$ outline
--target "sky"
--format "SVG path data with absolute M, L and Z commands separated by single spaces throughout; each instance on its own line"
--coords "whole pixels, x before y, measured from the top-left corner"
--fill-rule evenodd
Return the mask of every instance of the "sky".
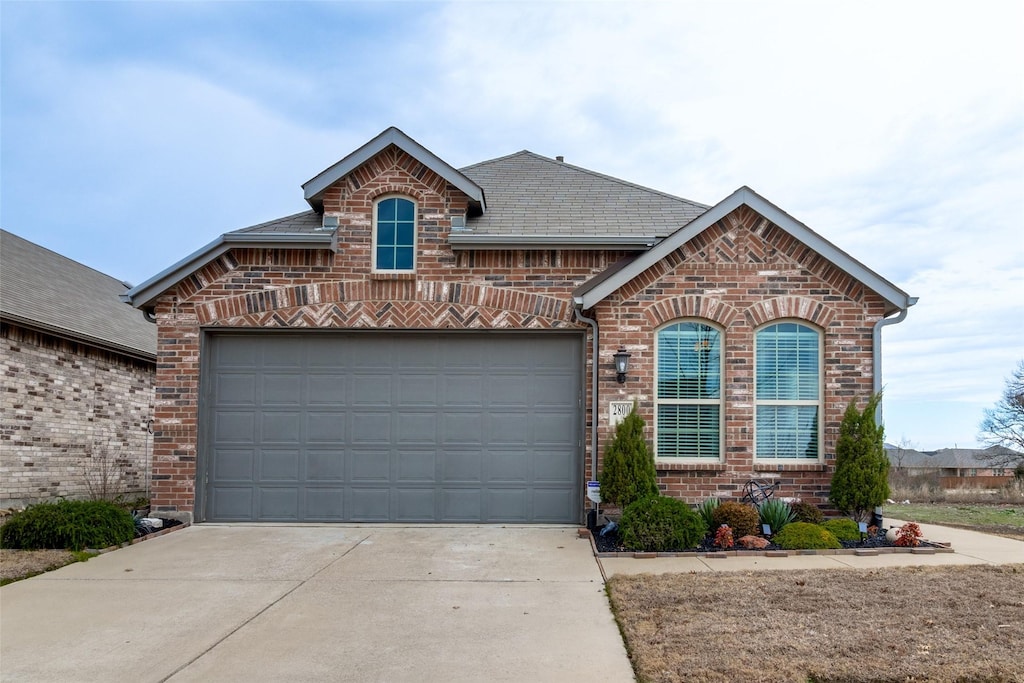
M 308 209 L 299 186 L 385 129 L 395 125 L 455 168 L 525 149 L 705 204 L 715 204 L 743 184 L 751 188 L 919 300 L 903 322 L 882 331 L 885 440 L 923 450 L 974 446 L 984 409 L 994 406 L 1024 347 L 1024 2 L 686 2 L 20 2 L 0 0 L 0 227 L 100 271 L 137 285 L 228 231 Z

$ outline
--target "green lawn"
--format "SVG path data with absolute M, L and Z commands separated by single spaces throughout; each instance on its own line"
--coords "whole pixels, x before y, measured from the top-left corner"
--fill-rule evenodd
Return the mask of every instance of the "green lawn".
M 945 503 L 928 504 L 889 505 L 884 508 L 883 516 L 909 521 L 970 528 L 993 533 L 1024 537 L 1024 505 L 996 505 Z

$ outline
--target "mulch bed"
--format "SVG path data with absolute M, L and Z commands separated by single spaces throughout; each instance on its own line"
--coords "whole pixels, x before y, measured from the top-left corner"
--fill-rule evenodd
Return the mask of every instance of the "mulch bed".
M 604 527 L 599 527 L 593 530 L 593 537 L 598 553 L 634 552 L 638 549 L 627 548 L 623 545 L 617 528 L 603 534 Z M 886 538 L 886 530 L 880 529 L 875 535 L 867 536 L 861 542 L 839 541 L 844 549 L 867 549 L 889 547 L 895 547 L 895 544 Z M 698 552 L 702 553 L 725 552 L 725 550 L 714 545 L 714 536 L 710 534 L 705 536 L 700 545 L 694 548 L 681 548 L 675 549 L 670 552 Z M 768 546 L 762 549 L 768 551 L 781 549 L 778 545 L 769 542 Z M 738 544 L 729 550 L 742 550 L 743 548 Z M 927 541 L 921 544 L 926 545 Z

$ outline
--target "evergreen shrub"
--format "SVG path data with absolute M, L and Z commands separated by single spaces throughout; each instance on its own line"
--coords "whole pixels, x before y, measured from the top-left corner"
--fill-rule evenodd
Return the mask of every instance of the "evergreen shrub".
M 657 479 L 653 456 L 643 436 L 645 421 L 637 414 L 635 404 L 633 410 L 616 428 L 615 437 L 607 447 L 603 461 L 603 468 L 599 476 L 600 491 L 602 503 L 619 506 L 624 509 L 632 503 L 645 497 L 658 494 Z
M 857 522 L 847 518 L 841 519 L 834 519 L 824 522 L 821 526 L 827 529 L 841 541 L 861 541 L 861 535 Z
M 839 541 L 832 532 L 821 526 L 804 522 L 794 522 L 789 524 L 779 533 L 773 536 L 772 541 L 784 549 L 838 549 L 842 547 Z
M 78 551 L 87 548 L 103 548 L 131 541 L 135 532 L 134 520 L 129 512 L 111 502 L 102 500 L 88 501 L 74 501 L 62 500 L 55 503 L 42 503 L 30 506 L 23 511 L 15 514 L 0 528 L 0 547 L 14 549 L 66 549 Z
M 873 509 L 882 505 L 889 496 L 890 491 L 888 483 L 889 460 L 884 450 L 884 428 L 876 424 L 875 413 L 881 399 L 881 394 L 874 394 L 869 399 L 863 411 L 858 411 L 854 401 L 848 405 L 841 423 L 836 449 L 835 469 L 831 484 L 830 501 L 836 508 L 856 521 L 868 522 Z
M 707 533 L 707 527 L 702 518 L 684 502 L 677 499 L 655 495 L 646 497 L 634 502 L 625 508 L 620 520 L 620 532 L 623 545 L 631 550 L 660 552 L 682 550 L 696 547 Z
M 825 520 L 822 512 L 817 506 L 803 501 L 790 504 L 795 516 L 794 521 L 806 522 L 814 524 L 820 524 Z

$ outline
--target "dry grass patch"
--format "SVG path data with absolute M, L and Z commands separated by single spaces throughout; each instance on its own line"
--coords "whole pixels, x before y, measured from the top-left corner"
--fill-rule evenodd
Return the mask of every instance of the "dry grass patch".
M 971 681 L 1024 682 L 1024 565 L 922 567 L 876 570 L 813 570 L 614 576 L 608 583 L 609 594 L 639 680 L 645 683 L 687 681 L 842 681 L 846 682 Z
M 76 553 L 66 550 L 30 550 L 0 549 L 0 585 L 49 571 L 80 560 Z

